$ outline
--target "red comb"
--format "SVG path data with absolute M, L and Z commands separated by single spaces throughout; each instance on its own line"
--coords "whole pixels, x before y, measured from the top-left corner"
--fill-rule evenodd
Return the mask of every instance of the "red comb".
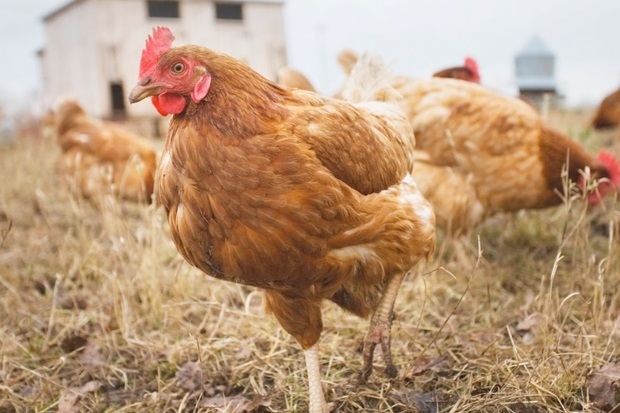
M 601 151 L 598 155 L 598 160 L 608 171 L 610 178 L 611 183 L 615 188 L 620 189 L 620 162 L 616 159 L 614 155 L 606 151 Z
M 139 77 L 141 78 L 154 69 L 161 55 L 171 48 L 171 46 L 175 38 L 171 31 L 166 27 L 159 26 L 153 29 L 153 33 L 147 38 L 145 47 L 142 52 L 140 66 Z
M 471 70 L 474 76 L 474 78 L 478 83 L 480 80 L 480 75 L 478 70 L 478 66 L 476 60 L 470 57 L 466 57 L 465 59 L 464 66 Z

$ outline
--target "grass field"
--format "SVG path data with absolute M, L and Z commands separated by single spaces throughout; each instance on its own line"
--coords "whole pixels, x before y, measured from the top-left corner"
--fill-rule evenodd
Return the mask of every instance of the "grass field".
M 81 199 L 55 174 L 54 164 L 58 151 L 52 141 L 22 142 L 0 149 L 0 373 L 0 412 L 294 412 L 308 409 L 304 358 L 297 343 L 263 310 L 259 291 L 209 278 L 182 261 L 169 238 L 163 210 L 104 198 L 92 202 Z M 397 299 L 392 348 L 400 376 L 390 381 L 378 365 L 366 386 L 355 384 L 362 362 L 359 347 L 368 324 L 327 303 L 324 308 L 325 328 L 321 343 L 324 389 L 338 412 L 610 412 L 620 397 L 620 200 L 609 199 L 604 208 L 588 212 L 578 199 L 554 209 L 495 217 L 476 230 L 466 247 L 470 263 L 453 258 L 451 245 L 440 236 L 439 248 L 424 277 L 406 281 Z M 620 149 L 613 132 L 595 133 L 583 127 L 588 113 L 551 113 L 550 123 L 584 142 L 592 151 L 606 146 L 619 155 Z

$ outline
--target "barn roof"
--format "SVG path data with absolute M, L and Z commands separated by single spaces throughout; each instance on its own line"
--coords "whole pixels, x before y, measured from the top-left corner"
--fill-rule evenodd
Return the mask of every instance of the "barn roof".
M 540 37 L 536 36 L 530 39 L 522 49 L 517 53 L 517 57 L 553 57 L 553 53 L 545 44 Z
M 65 4 L 43 16 L 43 20 L 46 21 L 50 20 L 72 7 L 87 0 L 70 0 Z M 217 2 L 238 3 L 268 3 L 283 4 L 285 0 L 217 0 Z M 211 1 L 215 2 L 216 0 L 203 0 L 206 2 Z M 178 1 L 184 1 L 180 0 Z
M 72 0 L 54 10 L 43 16 L 43 21 L 47 21 L 62 13 L 75 5 L 87 0 Z

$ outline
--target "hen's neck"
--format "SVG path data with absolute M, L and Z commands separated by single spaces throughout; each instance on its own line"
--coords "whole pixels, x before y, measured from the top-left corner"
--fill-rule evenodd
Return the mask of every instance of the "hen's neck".
M 212 74 L 212 86 L 206 98 L 198 104 L 190 103 L 185 115 L 191 117 L 197 123 L 197 127 L 202 128 L 206 127 L 215 132 L 222 138 L 242 139 L 261 134 L 275 133 L 277 125 L 287 116 L 287 110 L 285 104 L 286 99 L 290 97 L 290 92 L 269 81 L 250 69 L 241 67 L 227 70 Z
M 564 186 L 563 177 L 561 172 L 566 166 L 568 178 L 574 182 L 580 182 L 582 171 L 589 167 L 595 179 L 605 178 L 608 177 L 607 171 L 577 142 L 566 136 L 548 128 L 544 127 L 541 132 L 540 143 L 541 150 L 540 155 L 549 188 L 562 191 Z

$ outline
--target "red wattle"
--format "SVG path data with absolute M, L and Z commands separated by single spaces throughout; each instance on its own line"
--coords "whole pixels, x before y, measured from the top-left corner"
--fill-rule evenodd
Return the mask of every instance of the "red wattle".
M 169 114 L 164 111 L 159 102 L 159 96 L 154 96 L 151 98 L 153 106 L 155 107 L 159 114 L 163 116 L 167 116 Z
M 170 114 L 178 114 L 182 112 L 185 108 L 186 102 L 185 98 L 181 95 L 174 93 L 163 93 L 159 95 L 152 98 L 152 102 L 155 107 L 159 113 L 163 116 Z

